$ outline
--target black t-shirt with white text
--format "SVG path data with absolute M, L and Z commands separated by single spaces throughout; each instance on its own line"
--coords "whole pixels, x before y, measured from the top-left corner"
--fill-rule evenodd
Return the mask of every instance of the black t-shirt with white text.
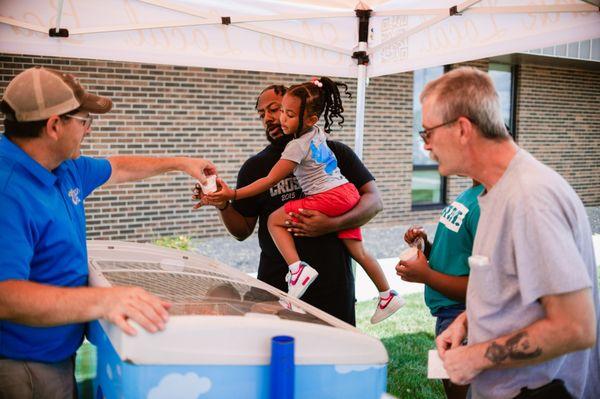
M 313 238 L 297 236 L 294 240 L 301 259 L 309 264 L 319 272 L 319 276 L 302 297 L 302 300 L 334 316 L 351 324 L 355 325 L 354 296 L 354 279 L 351 269 L 350 257 L 342 241 L 338 239 L 335 232 L 322 236 Z M 258 237 L 261 250 L 258 274 L 258 279 L 286 292 L 288 287 L 284 277 L 288 271 L 287 264 L 276 247 L 268 231 L 267 222 L 269 215 L 290 200 L 301 198 L 303 195 L 295 177 L 291 174 L 269 190 L 256 196 L 236 201 L 232 204 L 241 215 L 248 217 L 258 217 Z M 237 188 L 243 187 L 267 175 L 280 157 L 284 147 L 280 142 L 270 145 L 246 161 L 238 173 Z M 358 188 L 375 179 L 353 151 L 343 143 L 332 141 L 326 142 L 336 156 L 341 173 Z

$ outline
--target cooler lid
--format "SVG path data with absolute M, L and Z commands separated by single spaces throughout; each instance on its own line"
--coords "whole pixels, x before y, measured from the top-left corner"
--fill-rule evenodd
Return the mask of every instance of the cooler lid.
M 130 337 L 108 322 L 100 322 L 104 330 L 121 359 L 138 364 L 202 364 L 261 365 L 270 363 L 270 339 L 277 335 L 289 335 L 295 338 L 295 360 L 297 364 L 383 364 L 387 362 L 387 353 L 379 340 L 369 336 L 352 326 L 298 299 L 290 297 L 285 293 L 238 270 L 194 252 L 182 251 L 150 245 L 113 241 L 88 241 L 90 286 L 113 286 L 132 285 L 139 286 L 173 304 L 166 330 L 152 335 L 137 325 L 138 335 Z

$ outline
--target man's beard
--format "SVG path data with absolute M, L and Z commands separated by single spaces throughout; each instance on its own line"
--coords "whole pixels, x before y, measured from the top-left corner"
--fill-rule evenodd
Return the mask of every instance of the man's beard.
M 270 143 L 277 146 L 283 146 L 288 145 L 286 144 L 294 138 L 290 135 L 284 135 L 280 125 L 267 125 L 266 129 L 265 127 L 265 132 L 266 138 L 269 142 Z M 279 127 L 280 133 L 281 131 L 282 136 L 277 138 L 274 138 L 268 133 L 276 127 Z

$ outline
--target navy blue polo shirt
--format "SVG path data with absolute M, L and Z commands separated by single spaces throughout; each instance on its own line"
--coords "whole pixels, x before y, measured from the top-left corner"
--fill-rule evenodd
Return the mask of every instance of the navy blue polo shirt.
M 80 156 L 77 160 L 67 160 L 51 172 L 47 170 L 4 136 L 0 137 L 0 281 L 25 280 L 48 285 L 67 287 L 87 286 L 88 274 L 86 240 L 86 225 L 83 200 L 96 188 L 108 180 L 111 174 L 111 167 L 108 160 Z M 0 319 L 0 357 L 47 362 L 61 361 L 73 355 L 82 342 L 85 324 L 75 324 L 53 327 L 31 327 Z

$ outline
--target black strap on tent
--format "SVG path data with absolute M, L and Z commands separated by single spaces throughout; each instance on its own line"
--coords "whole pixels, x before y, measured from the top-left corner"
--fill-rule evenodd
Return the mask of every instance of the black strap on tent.
M 454 6 L 449 8 L 449 15 L 451 16 L 458 15 L 462 15 L 462 13 L 459 13 L 456 5 Z
M 50 28 L 48 33 L 49 35 L 49 37 L 69 37 L 69 33 L 68 29 L 64 28 L 60 28 L 57 33 L 56 28 Z
M 357 60 L 357 64 L 360 65 L 368 65 L 369 61 L 369 57 L 366 51 L 357 51 L 353 53 L 352 58 Z
M 224 25 L 228 25 L 231 24 L 231 17 L 221 17 L 222 21 L 223 26 Z
M 359 35 L 359 42 L 368 42 L 369 26 L 369 21 L 372 10 L 355 10 L 355 14 L 359 19 L 359 27 L 358 31 Z M 353 53 L 352 58 L 356 59 L 358 65 L 367 65 L 369 62 L 369 57 L 366 51 L 357 51 Z

